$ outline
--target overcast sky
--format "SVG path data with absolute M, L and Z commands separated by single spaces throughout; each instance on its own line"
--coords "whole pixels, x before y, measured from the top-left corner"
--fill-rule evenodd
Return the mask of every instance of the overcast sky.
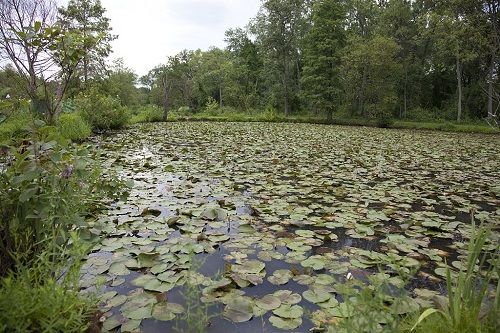
M 113 51 L 112 58 L 120 57 L 124 59 L 127 66 L 133 69 L 140 76 L 145 74 L 155 66 L 166 61 L 167 56 L 173 55 L 185 49 L 193 50 L 198 49 L 206 50 L 211 46 L 224 47 L 224 32 L 230 28 L 243 27 L 256 15 L 260 5 L 260 0 L 100 0 L 107 11 L 106 16 L 111 19 L 114 34 L 119 35 L 118 39 L 113 42 Z M 67 4 L 68 0 L 58 0 L 58 4 Z
M 138 75 L 143 75 L 155 66 L 166 61 L 167 56 L 173 55 L 185 49 L 207 49 L 211 46 L 224 47 L 224 32 L 230 28 L 245 26 L 257 13 L 261 0 L 100 0 L 107 11 L 106 16 L 111 19 L 112 32 L 120 36 L 113 44 L 113 51 L 112 58 L 120 57 L 124 58 L 126 65 L 135 70 Z M 60 4 L 65 4 L 68 0 L 59 0 Z

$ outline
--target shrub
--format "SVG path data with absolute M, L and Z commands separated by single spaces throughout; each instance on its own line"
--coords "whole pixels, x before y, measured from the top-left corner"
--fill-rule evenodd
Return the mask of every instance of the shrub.
M 110 96 L 105 96 L 100 93 L 94 88 L 85 94 L 81 94 L 76 98 L 75 102 L 77 109 L 94 130 L 105 130 L 122 128 L 128 122 L 129 114 L 127 109 L 121 105 L 119 100 Z
M 131 123 L 142 123 L 155 122 L 159 122 L 163 121 L 163 110 L 158 107 L 159 106 L 152 105 L 148 105 L 140 108 L 137 114 L 131 118 Z
M 209 115 L 213 116 L 217 115 L 217 111 L 219 110 L 219 104 L 214 98 L 210 97 L 209 98 L 205 105 L 204 112 L 205 113 Z
M 86 139 L 90 136 L 92 131 L 90 126 L 79 114 L 75 113 L 65 113 L 60 116 L 58 126 L 59 133 L 65 138 L 77 142 L 81 142 Z
M 267 105 L 267 106 L 263 114 L 264 119 L 267 120 L 273 120 L 277 118 L 278 113 L 275 107 L 271 105 Z
M 387 128 L 391 127 L 394 123 L 394 120 L 390 117 L 386 115 L 381 115 L 383 116 L 379 116 L 376 120 L 376 123 L 377 127 L 382 128 Z
M 179 116 L 183 116 L 192 115 L 193 114 L 193 110 L 188 106 L 182 106 L 181 108 L 180 106 L 176 112 L 176 114 L 181 115 Z
M 77 229 L 84 224 L 84 217 L 101 206 L 101 198 L 115 198 L 121 195 L 121 183 L 117 181 L 103 182 L 99 169 L 93 168 L 85 150 L 79 147 L 67 147 L 54 141 L 43 142 L 36 138 L 35 143 L 19 150 L 12 147 L 4 149 L 0 158 L 0 214 L 2 221 L 0 228 L 0 275 L 16 268 L 19 263 L 27 264 L 44 250 L 44 241 L 51 238 L 60 245 L 69 244 L 68 232 Z
M 4 121 L 0 125 L 0 143 L 8 144 L 17 142 L 29 136 L 30 132 L 30 127 L 33 122 L 33 115 L 28 111 L 19 111 L 6 117 Z
M 52 247 L 50 241 L 45 242 L 46 250 L 28 265 L 21 265 L 15 273 L 11 272 L 8 276 L 0 280 L 0 332 L 84 332 L 88 328 L 91 316 L 95 310 L 91 299 L 83 297 L 78 292 L 78 279 L 81 260 L 88 250 L 74 235 L 71 249 Z

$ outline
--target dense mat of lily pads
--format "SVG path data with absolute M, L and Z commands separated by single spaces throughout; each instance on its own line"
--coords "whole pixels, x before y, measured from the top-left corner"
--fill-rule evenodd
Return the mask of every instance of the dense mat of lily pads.
M 200 287 L 199 303 L 210 305 L 213 318 L 207 331 L 272 332 L 286 330 L 304 331 L 349 315 L 350 310 L 339 295 L 336 285 L 351 276 L 365 281 L 384 280 L 397 287 L 406 287 L 409 293 L 399 313 L 417 310 L 430 304 L 428 299 L 440 291 L 447 262 L 460 269 L 471 227 L 471 211 L 476 221 L 498 225 L 500 218 L 500 146 L 496 136 L 433 133 L 297 124 L 176 123 L 145 125 L 96 139 L 101 148 L 99 158 L 104 166 L 135 182 L 128 201 L 117 203 L 104 215 L 90 221 L 89 233 L 102 239 L 83 265 L 81 286 L 84 291 L 99 290 L 105 330 L 138 331 L 168 331 L 178 324 L 186 310 L 186 295 L 180 296 L 186 283 Z M 498 242 L 498 233 L 494 232 L 486 251 Z M 411 274 L 407 281 L 403 281 L 404 274 Z

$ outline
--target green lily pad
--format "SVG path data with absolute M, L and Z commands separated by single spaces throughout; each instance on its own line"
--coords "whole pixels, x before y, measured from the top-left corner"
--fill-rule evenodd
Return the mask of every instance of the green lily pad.
M 277 297 L 273 295 L 265 295 L 265 296 L 259 299 L 255 300 L 255 305 L 266 310 L 270 311 L 276 309 L 281 306 L 281 300 Z
M 283 304 L 278 308 L 273 310 L 273 313 L 278 316 L 282 318 L 293 319 L 297 318 L 301 318 L 303 314 L 303 310 L 301 306 L 297 305 L 291 305 Z
M 283 270 L 276 270 L 268 279 L 269 282 L 275 285 L 283 285 L 289 282 L 293 275 L 291 271 L 289 270 L 285 270 L 281 269 Z
M 284 330 L 292 330 L 296 329 L 302 325 L 302 318 L 286 319 L 275 316 L 270 316 L 269 320 L 273 326 L 279 329 Z
M 307 300 L 312 303 L 322 303 L 327 301 L 331 298 L 331 294 L 330 294 L 326 292 L 317 292 L 312 290 L 308 290 L 304 292 L 303 292 L 302 296 Z
M 265 263 L 255 260 L 248 260 L 239 265 L 232 265 L 232 271 L 236 272 L 237 273 L 256 274 L 260 273 L 265 267 Z
M 253 303 L 248 299 L 244 297 L 237 297 L 231 300 L 226 306 L 223 312 L 223 316 L 227 319 L 235 323 L 240 323 L 249 321 L 253 316 Z

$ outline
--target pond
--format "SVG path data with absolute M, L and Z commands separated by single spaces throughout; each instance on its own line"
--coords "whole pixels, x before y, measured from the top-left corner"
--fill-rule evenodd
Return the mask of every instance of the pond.
M 443 293 L 446 262 L 458 269 L 465 255 L 472 222 L 493 224 L 495 229 L 485 249 L 491 251 L 498 242 L 500 214 L 500 141 L 498 136 L 408 131 L 302 124 L 184 122 L 140 125 L 105 137 L 99 137 L 91 144 L 101 147 L 97 157 L 105 170 L 111 170 L 135 183 L 127 202 L 116 203 L 104 215 L 89 221 L 91 235 L 102 238 L 82 267 L 81 287 L 84 292 L 99 291 L 106 330 L 156 332 L 196 331 L 219 332 L 306 332 L 343 315 L 343 301 L 338 292 L 338 284 L 351 277 L 364 281 L 385 280 L 408 293 L 406 309 L 414 309 L 424 305 L 433 294 Z

